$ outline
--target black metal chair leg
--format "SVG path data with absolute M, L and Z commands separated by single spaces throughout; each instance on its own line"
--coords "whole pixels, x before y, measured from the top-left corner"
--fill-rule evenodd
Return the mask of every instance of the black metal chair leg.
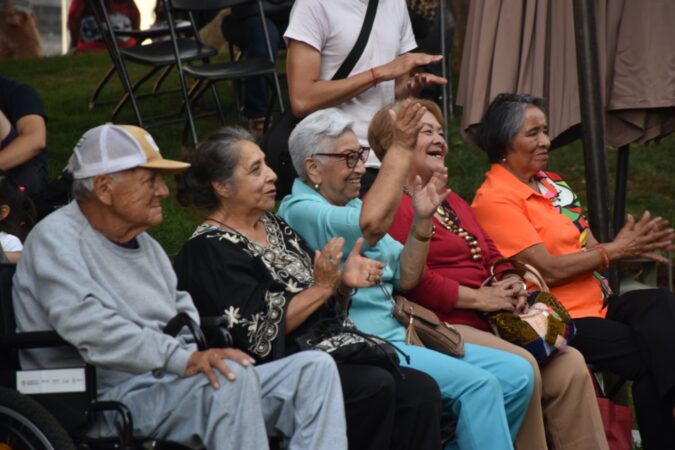
M 222 106 L 217 88 L 215 83 L 211 83 L 211 88 L 213 93 L 217 111 L 219 115 L 220 119 L 222 125 L 226 125 L 225 116 L 224 111 Z
M 154 93 L 158 92 L 161 86 L 168 76 L 173 69 L 175 65 L 170 65 L 166 67 L 165 67 L 157 80 L 154 85 L 152 91 Z
M 162 68 L 158 67 L 154 67 L 147 73 L 132 85 L 129 80 L 125 69 L 124 74 L 126 79 L 125 83 L 129 86 L 125 95 L 120 100 L 113 110 L 111 121 L 115 122 L 117 117 L 128 101 L 132 101 L 132 106 L 136 114 L 139 126 L 143 126 L 139 109 L 138 108 L 136 96 L 136 92 L 139 87 L 158 72 Z
M 115 64 L 112 64 L 102 79 L 97 86 L 89 101 L 88 106 L 88 110 L 92 111 L 96 105 L 99 96 L 105 86 L 114 74 L 115 74 L 116 70 Z

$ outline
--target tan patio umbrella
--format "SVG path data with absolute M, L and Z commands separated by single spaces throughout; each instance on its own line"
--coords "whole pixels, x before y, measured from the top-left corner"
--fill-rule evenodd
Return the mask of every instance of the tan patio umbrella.
M 572 1 L 554 0 L 471 0 L 457 95 L 457 104 L 463 107 L 462 130 L 466 130 L 478 122 L 490 101 L 501 92 L 527 93 L 544 97 L 548 104 L 550 135 L 559 145 L 579 136 L 580 115 L 573 5 Z M 643 143 L 667 135 L 675 130 L 675 2 L 671 0 L 595 0 L 596 20 L 601 93 L 605 114 L 606 141 L 617 148 L 635 142 Z

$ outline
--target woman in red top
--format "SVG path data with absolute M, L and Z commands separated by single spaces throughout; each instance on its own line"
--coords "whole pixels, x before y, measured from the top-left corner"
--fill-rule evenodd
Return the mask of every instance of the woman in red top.
M 489 237 L 478 223 L 469 205 L 455 193 L 449 192 L 445 209 L 440 207 L 433 219 L 436 232 L 431 241 L 424 278 L 415 289 L 407 293 L 408 298 L 431 309 L 443 320 L 457 326 L 466 341 L 514 353 L 527 359 L 535 370 L 535 388 L 523 423 L 516 439 L 516 447 L 520 449 L 545 449 L 549 448 L 602 449 L 608 448 L 591 381 L 583 358 L 577 350 L 571 348 L 552 357 L 546 365 L 540 368 L 530 353 L 494 335 L 482 313 L 502 310 L 513 311 L 524 303 L 521 279 L 508 279 L 490 287 L 482 287 L 482 282 L 488 277 L 491 264 L 502 257 Z M 428 110 L 424 117 L 406 186 L 412 186 L 416 177 L 420 177 L 423 183 L 427 182 L 433 172 L 443 165 L 448 149 L 443 135 L 444 121 L 441 111 L 435 103 L 418 99 Z M 383 158 L 392 138 L 392 123 L 386 106 L 374 116 L 369 129 L 369 143 L 379 158 Z M 412 202 L 409 195 L 404 194 L 389 232 L 391 236 L 402 242 L 406 241 L 413 218 Z
M 656 250 L 672 248 L 674 233 L 665 220 L 645 213 L 637 222 L 630 214 L 625 225 L 611 242 L 599 243 L 590 231 L 576 196 L 556 174 L 545 172 L 550 144 L 543 100 L 534 96 L 514 94 L 499 94 L 487 108 L 475 141 L 487 154 L 492 165 L 472 204 L 477 218 L 503 254 L 530 263 L 539 269 L 554 294 L 565 306 L 575 321 L 577 333 L 571 344 L 582 352 L 587 361 L 604 370 L 608 370 L 633 381 L 632 392 L 643 445 L 645 449 L 675 449 L 675 298 L 671 292 L 660 289 L 637 290 L 609 298 L 604 309 L 603 298 L 609 297 L 601 274 L 613 263 L 625 259 L 644 257 L 667 262 Z

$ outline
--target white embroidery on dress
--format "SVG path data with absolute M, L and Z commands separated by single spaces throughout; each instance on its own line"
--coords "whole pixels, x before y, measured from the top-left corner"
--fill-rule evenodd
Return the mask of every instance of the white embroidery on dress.
M 272 278 L 283 285 L 287 293 L 296 294 L 307 288 L 313 281 L 311 256 L 302 249 L 298 236 L 292 229 L 271 214 L 265 214 L 260 218 L 267 231 L 268 248 L 249 240 L 244 236 L 233 230 L 210 224 L 201 224 L 190 238 L 205 234 L 205 238 L 213 238 L 219 240 L 226 240 L 236 245 L 249 256 L 260 259 L 268 269 Z M 267 357 L 272 349 L 272 345 L 279 335 L 280 323 L 283 319 L 286 302 L 284 292 L 266 291 L 265 296 L 266 311 L 253 314 L 250 318 L 241 317 L 239 309 L 231 306 L 223 312 L 230 329 L 236 325 L 245 328 L 250 344 L 249 350 L 260 357 Z
M 240 312 L 238 307 L 231 306 L 224 310 L 224 316 L 228 323 L 227 328 L 231 328 L 235 325 L 240 324 L 241 320 Z

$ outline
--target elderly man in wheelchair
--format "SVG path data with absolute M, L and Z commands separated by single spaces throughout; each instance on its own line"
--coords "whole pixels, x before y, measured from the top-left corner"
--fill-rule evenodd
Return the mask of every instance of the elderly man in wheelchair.
M 339 378 L 332 357 L 320 352 L 305 352 L 254 367 L 251 356 L 232 348 L 198 349 L 190 335 L 170 320 L 179 315 L 187 324 L 200 321 L 189 294 L 176 290 L 176 278 L 166 253 L 145 231 L 163 221 L 161 199 L 169 194 L 161 175 L 179 173 L 189 164 L 163 159 L 151 136 L 144 130 L 133 126 L 103 125 L 87 131 L 75 148 L 68 166 L 74 177 L 73 192 L 74 200 L 39 223 L 28 238 L 14 277 L 12 297 L 18 332 L 54 330 L 70 346 L 21 350 L 22 383 L 39 383 L 40 369 L 82 366 L 82 360 L 96 367 L 97 402 L 119 402 L 130 412 L 133 435 L 171 441 L 192 448 L 223 449 L 267 449 L 269 434 L 284 437 L 288 449 L 346 449 L 344 410 Z M 90 436 L 108 437 L 118 432 L 120 414 L 102 412 L 87 431 Z M 166 334 L 167 323 L 177 335 Z M 199 327 L 192 327 L 192 332 L 199 335 Z

